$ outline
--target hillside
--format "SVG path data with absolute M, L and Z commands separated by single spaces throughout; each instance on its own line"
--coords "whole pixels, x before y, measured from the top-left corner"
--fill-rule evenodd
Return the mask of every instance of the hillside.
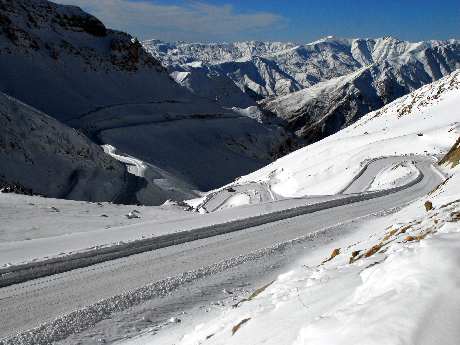
M 104 153 L 100 147 L 94 144 L 79 132 L 62 124 L 50 117 L 0 92 L 0 126 L 2 135 L 0 137 L 0 184 L 3 190 L 7 190 L 29 194 L 33 193 L 50 197 L 65 198 L 79 200 L 124 202 L 131 197 L 127 189 L 132 181 L 124 166 Z
M 352 125 L 341 131 L 324 139 L 285 156 L 257 171 L 238 179 L 237 185 L 251 184 L 255 182 L 268 186 L 272 192 L 283 197 L 296 197 L 308 195 L 324 195 L 341 193 L 370 160 L 386 156 L 418 154 L 423 155 L 437 155 L 446 153 L 460 135 L 460 120 L 456 109 L 460 96 L 460 70 L 436 82 L 426 85 L 378 110 L 368 114 Z
M 170 198 L 179 199 L 196 195 L 197 190 L 205 191 L 230 181 L 235 177 L 261 167 L 290 148 L 290 134 L 277 125 L 264 125 L 243 113 L 224 108 L 216 102 L 193 94 L 173 81 L 161 64 L 144 50 L 139 42 L 130 35 L 108 29 L 96 18 L 76 7 L 59 5 L 43 0 L 0 1 L 2 28 L 0 32 L 0 91 L 36 108 L 64 123 L 83 132 L 95 143 L 111 145 L 119 152 L 144 162 L 148 168 L 149 184 L 154 184 L 159 194 L 155 196 L 143 192 L 142 203 L 156 203 Z
M 124 345 L 163 343 L 186 344 L 291 344 L 339 344 L 343 345 L 362 344 L 412 344 L 435 345 L 441 342 L 445 344 L 456 344 L 458 340 L 459 301 L 458 269 L 460 242 L 459 224 L 460 216 L 460 169 L 444 163 L 440 167 L 449 177 L 436 190 L 413 201 L 404 207 L 395 209 L 379 215 L 373 215 L 346 225 L 338 231 L 316 233 L 314 237 L 303 242 L 303 255 L 289 265 L 285 271 L 272 279 L 263 281 L 235 300 L 234 296 L 223 297 L 218 306 L 210 305 L 206 312 L 195 311 L 192 317 L 182 316 L 182 323 L 174 327 L 164 327 L 160 332 L 153 334 L 146 332 L 140 336 L 124 341 Z M 318 246 L 310 246 L 321 237 L 328 237 Z M 432 209 L 425 207 L 426 203 L 432 205 Z
M 251 207 L 263 206 L 272 208 L 281 203 L 296 201 L 305 205 L 308 195 L 350 192 L 346 187 L 368 173 L 370 163 L 400 157 L 406 164 L 397 162 L 381 170 L 370 172 L 371 183 L 358 191 L 371 196 L 367 191 L 383 188 L 389 193 L 391 205 L 381 206 L 386 197 L 371 202 L 381 211 L 357 213 L 355 208 L 343 208 L 342 213 L 352 216 L 352 221 L 344 219 L 339 206 L 334 207 L 338 214 L 330 212 L 323 214 L 333 225 L 325 225 L 324 219 L 316 229 L 314 214 L 321 214 L 322 210 L 316 210 L 308 217 L 296 216 L 280 224 L 273 237 L 297 227 L 300 231 L 287 242 L 276 241 L 274 246 L 253 251 L 250 255 L 256 257 L 265 250 L 269 253 L 260 260 L 268 266 L 272 257 L 282 257 L 286 259 L 283 271 L 269 274 L 241 292 L 241 286 L 247 287 L 248 274 L 244 275 L 240 284 L 224 279 L 224 291 L 213 300 L 199 305 L 184 314 L 174 310 L 169 322 L 159 326 L 157 332 L 144 332 L 124 341 L 124 345 L 163 343 L 168 344 L 294 344 L 373 344 L 456 344 L 458 339 L 459 281 L 460 237 L 459 227 L 460 215 L 460 125 L 457 107 L 460 97 L 460 70 L 433 83 L 426 85 L 377 111 L 368 114 L 354 124 L 325 139 L 288 155 L 255 173 L 245 176 L 222 190 L 233 194 L 231 207 L 235 213 L 251 192 L 258 192 L 256 186 L 271 188 L 267 193 L 294 199 L 277 200 L 239 208 L 241 212 Z M 391 198 L 399 178 L 412 174 L 411 169 L 421 157 L 430 163 L 412 186 L 418 192 L 403 202 L 403 193 Z M 425 189 L 418 184 L 430 176 L 435 179 Z M 267 237 L 268 228 L 254 230 Z M 277 224 L 271 222 L 270 227 L 276 228 Z

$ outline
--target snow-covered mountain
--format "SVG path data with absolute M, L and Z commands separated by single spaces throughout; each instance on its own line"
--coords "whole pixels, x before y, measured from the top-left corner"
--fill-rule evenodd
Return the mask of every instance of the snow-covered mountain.
M 144 46 L 167 67 L 170 72 L 181 69 L 184 64 L 205 66 L 220 77 L 227 76 L 243 91 L 260 102 L 263 109 L 276 114 L 287 121 L 289 129 L 296 131 L 298 135 L 312 142 L 334 133 L 352 123 L 365 114 L 382 106 L 426 84 L 439 79 L 460 67 L 460 42 L 456 40 L 438 41 L 429 41 L 414 43 L 387 37 L 375 39 L 343 39 L 332 37 L 325 38 L 305 45 L 300 45 L 264 42 L 244 42 L 224 44 L 166 43 L 155 40 L 143 42 Z M 200 85 L 196 84 L 192 91 L 200 93 Z M 201 88 L 206 89 L 204 81 Z
M 273 42 L 261 42 L 255 41 L 227 43 L 188 43 L 182 42 L 170 43 L 157 40 L 147 40 L 142 43 L 148 52 L 158 59 L 171 73 L 187 68 L 190 73 L 199 73 L 199 70 L 205 66 L 210 72 L 210 78 L 221 78 L 228 77 L 243 92 L 249 95 L 256 101 L 268 96 L 280 95 L 299 90 L 303 87 L 272 58 L 279 53 L 296 47 L 293 43 Z M 201 88 L 208 88 L 203 83 L 202 86 L 196 85 L 193 91 L 199 93 Z M 217 92 L 208 97 L 219 97 Z
M 207 64 L 215 64 L 225 62 L 230 62 L 240 60 L 244 61 L 254 56 L 264 56 L 278 53 L 288 49 L 294 48 L 295 44 L 287 42 L 266 42 L 254 41 L 226 43 L 205 43 L 167 42 L 153 39 L 144 41 L 143 44 L 152 54 L 160 57 L 162 62 L 168 65 L 180 65 L 196 61 L 202 61 Z
M 370 64 L 344 76 L 321 82 L 313 86 L 291 94 L 266 101 L 262 106 L 266 109 L 272 111 L 288 121 L 289 127 L 311 142 L 318 140 L 332 134 L 354 122 L 367 113 L 378 109 L 394 100 L 446 75 L 460 67 L 460 43 L 454 40 L 443 42 L 435 41 L 409 45 L 407 42 L 394 42 L 385 46 L 380 42 L 369 57 Z M 365 55 L 354 57 L 358 60 L 363 59 Z
M 201 63 L 195 64 L 192 63 L 179 66 L 170 74 L 176 82 L 183 86 L 196 95 L 210 100 L 214 100 L 224 106 L 231 107 L 246 108 L 252 106 L 256 106 L 256 101 L 243 91 L 228 77 L 224 74 L 202 65 Z
M 45 0 L 0 1 L 0 70 L 1 74 L 0 91 L 38 109 L 62 122 L 83 132 L 96 143 L 109 145 L 125 157 L 132 157 L 148 167 L 149 173 L 141 177 L 147 179 L 146 185 L 154 183 L 161 196 L 153 197 L 156 203 L 171 196 L 175 198 L 191 197 L 198 190 L 207 190 L 230 181 L 235 177 L 261 167 L 285 150 L 289 134 L 279 126 L 263 124 L 242 112 L 223 108 L 216 100 L 197 96 L 175 82 L 157 60 L 147 53 L 136 39 L 127 34 L 107 29 L 99 20 L 76 7 L 59 5 Z M 152 203 L 152 197 L 144 193 L 141 202 Z M 242 106 L 254 105 L 252 100 L 248 99 Z

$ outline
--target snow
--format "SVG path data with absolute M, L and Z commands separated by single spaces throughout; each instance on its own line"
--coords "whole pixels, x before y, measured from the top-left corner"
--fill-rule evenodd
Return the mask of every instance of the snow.
M 224 205 L 221 206 L 221 209 L 236 207 L 244 205 L 249 205 L 251 201 L 251 196 L 248 196 L 250 195 L 243 193 L 239 193 L 241 194 L 236 194 L 231 196 L 230 198 L 225 201 Z
M 206 191 L 232 181 L 236 177 L 259 168 L 271 161 L 273 153 L 278 152 L 288 138 L 288 133 L 278 125 L 263 124 L 254 119 L 237 113 L 217 102 L 216 97 L 232 99 L 221 90 L 232 90 L 234 97 L 242 101 L 237 104 L 231 103 L 244 109 L 256 103 L 244 93 L 226 76 L 216 77 L 203 94 L 195 94 L 186 88 L 193 89 L 194 83 L 209 79 L 207 68 L 188 66 L 196 72 L 184 79 L 185 87 L 178 85 L 161 64 L 143 49 L 141 45 L 128 34 L 108 29 L 95 18 L 72 6 L 64 6 L 43 0 L 16 0 L 3 10 L 6 34 L 0 36 L 0 90 L 15 98 L 80 131 L 97 144 L 111 145 L 127 159 L 144 162 L 148 169 L 141 168 L 136 174 L 145 176 L 126 175 L 122 166 L 98 149 L 101 156 L 116 165 L 116 172 L 128 181 L 119 182 L 122 192 L 113 187 L 117 177 L 108 176 L 111 172 L 105 172 L 107 183 L 91 184 L 91 191 L 75 191 L 75 198 L 90 200 L 112 200 L 112 195 L 91 199 L 94 194 L 110 194 L 107 190 L 111 188 L 114 194 L 130 194 L 122 202 L 158 205 L 169 199 L 180 200 L 197 197 L 197 190 Z M 67 174 L 63 174 L 55 187 L 71 188 Z M 59 145 L 53 145 L 48 151 L 59 151 Z M 89 176 L 102 172 L 85 170 Z M 49 193 L 45 195 L 56 197 L 59 193 Z M 129 168 L 139 169 L 128 164 Z
M 0 184 L 14 185 L 18 184 L 36 194 L 46 195 L 52 197 L 67 198 L 76 200 L 109 201 L 122 200 L 126 183 L 126 172 L 123 166 L 109 156 L 105 154 L 101 148 L 81 133 L 63 124 L 49 116 L 15 99 L 0 92 L 0 125 L 1 129 L 0 144 Z
M 292 44 L 281 45 L 271 42 L 249 42 L 222 44 L 212 44 L 167 43 L 155 40 L 144 42 L 144 47 L 167 67 L 171 75 L 181 84 L 197 95 L 215 100 L 227 107 L 247 108 L 249 96 L 256 100 L 263 111 L 278 116 L 294 132 L 308 143 L 315 142 L 348 126 L 364 115 L 426 84 L 439 79 L 460 68 L 459 52 L 460 45 L 458 40 L 413 42 L 402 41 L 392 37 L 347 39 L 328 36 L 312 43 L 296 46 Z M 184 70 L 191 73 L 185 80 L 178 78 Z M 200 68 L 190 68 L 190 63 L 196 61 L 202 63 Z
M 212 70 L 222 72 L 244 91 L 248 87 L 260 97 L 285 95 L 302 88 L 309 87 L 319 82 L 346 75 L 373 64 L 380 64 L 384 66 L 384 61 L 393 60 L 397 66 L 410 65 L 412 68 L 396 68 L 396 73 L 411 78 L 415 77 L 413 71 L 423 67 L 423 73 L 417 73 L 417 82 L 427 83 L 427 74 L 432 82 L 453 69 L 445 69 L 446 65 L 439 64 L 439 68 L 433 68 L 434 59 L 427 61 L 428 51 L 435 55 L 444 54 L 438 47 L 458 53 L 458 40 L 413 42 L 402 41 L 392 37 L 347 39 L 329 36 L 302 46 L 287 42 L 259 42 L 255 41 L 226 43 L 203 43 L 165 42 L 158 40 L 148 40 L 142 43 L 147 50 L 171 71 L 180 70 L 183 66 L 195 64 L 206 66 Z M 450 67 L 459 65 L 452 58 L 456 53 L 451 53 L 440 59 L 449 63 Z M 289 84 L 289 87 L 274 87 L 275 84 Z
M 413 164 L 409 163 L 399 163 L 380 172 L 376 176 L 368 190 L 375 190 L 388 189 L 406 183 L 408 179 L 418 175 L 417 169 Z
M 273 282 L 268 282 L 255 291 L 251 297 L 240 296 L 240 304 L 228 304 L 210 315 L 198 314 L 183 321 L 181 325 L 173 328 L 165 327 L 154 335 L 146 333 L 130 340 L 122 341 L 123 345 L 146 344 L 175 344 L 179 345 L 212 344 L 267 344 L 290 344 L 294 345 L 313 344 L 351 345 L 360 344 L 415 344 L 429 345 L 458 343 L 460 315 L 460 273 L 457 266 L 460 261 L 460 167 L 452 168 L 446 163 L 442 167 L 450 178 L 430 194 L 417 200 L 395 213 L 368 221 L 358 227 L 350 234 L 309 252 Z M 429 199 L 435 208 L 426 212 L 424 204 Z
M 128 172 L 136 176 L 143 177 L 145 176 L 145 171 L 147 168 L 146 164 L 142 161 L 133 157 L 117 154 L 116 148 L 111 145 L 107 144 L 102 146 L 105 152 L 117 160 L 121 162 L 126 164 Z
M 359 175 L 369 162 L 382 157 L 413 155 L 435 156 L 447 152 L 460 134 L 460 120 L 455 110 L 460 98 L 460 72 L 458 71 L 440 80 L 423 87 L 375 112 L 370 113 L 354 124 L 336 134 L 287 155 L 259 170 L 242 177 L 218 190 L 211 191 L 198 201 L 193 203 L 195 207 L 208 201 L 229 187 L 233 187 L 239 189 L 256 185 L 270 193 L 273 197 L 268 200 L 319 195 L 331 195 L 344 192 L 352 181 Z M 409 179 L 416 177 L 416 171 L 410 166 L 406 169 L 402 167 L 398 169 L 378 172 L 371 190 L 383 189 L 405 183 Z
M 186 212 L 179 206 L 166 206 L 152 207 L 112 204 L 107 202 L 93 203 L 82 201 L 65 200 L 33 196 L 19 195 L 12 193 L 0 193 L 0 246 L 3 245 L 3 250 L 9 244 L 16 243 L 20 249 L 22 240 L 22 248 L 33 243 L 33 240 L 60 237 L 71 241 L 71 234 L 78 234 L 88 237 L 92 236 L 87 234 L 99 230 L 106 237 L 106 241 L 111 239 L 110 229 L 137 224 L 141 221 L 164 222 L 194 216 L 190 212 Z M 124 216 L 136 210 L 142 216 L 142 220 L 128 219 Z
M 455 110 L 460 96 L 458 87 L 459 72 L 425 87 L 377 112 L 371 113 L 356 124 L 332 137 L 288 155 L 270 166 L 239 180 L 255 182 L 254 176 L 274 186 L 285 185 L 281 175 L 274 179 L 273 166 L 284 170 L 291 179 L 296 179 L 292 191 L 298 192 L 337 180 L 337 186 L 341 186 L 353 176 L 345 171 L 359 169 L 363 162 L 392 153 L 445 154 L 457 142 L 439 168 L 447 179 L 428 194 L 384 216 L 376 217 L 361 223 L 351 232 L 308 252 L 274 281 L 268 281 L 252 293 L 238 296 L 239 303 L 223 302 L 223 307 L 209 315 L 198 312 L 174 327 L 167 327 L 120 342 L 124 345 L 145 344 L 175 344 L 179 345 L 216 344 L 287 344 L 297 345 L 310 344 L 352 345 L 359 344 L 393 344 L 416 345 L 457 344 L 460 333 L 460 274 L 458 268 L 460 260 L 460 174 L 458 139 L 460 135 Z M 410 161 L 402 165 L 398 163 L 376 174 L 372 188 L 393 186 L 418 174 Z M 328 167 L 340 176 L 336 177 L 320 164 L 319 153 L 333 162 Z M 312 185 L 302 177 L 316 171 L 318 175 Z
M 12 112 L 18 116 L 2 137 L 2 173 L 23 178 L 31 186 L 56 188 L 52 195 L 94 200 L 115 198 L 110 193 L 123 186 L 139 200 L 161 203 L 168 199 L 201 195 L 194 190 L 217 187 L 270 161 L 275 150 L 282 148 L 288 135 L 279 126 L 265 126 L 266 119 L 246 93 L 250 89 L 256 98 L 288 94 L 303 87 L 315 86 L 280 100 L 289 110 L 329 94 L 331 90 L 359 81 L 362 72 L 372 71 L 367 65 L 390 59 L 420 63 L 432 73 L 423 83 L 447 73 L 450 68 L 434 73 L 421 57 L 426 50 L 451 45 L 454 52 L 458 41 L 409 43 L 388 37 L 375 40 L 351 40 L 329 37 L 305 46 L 279 43 L 245 42 L 230 44 L 170 44 L 149 42 L 163 51 L 164 62 L 172 58 L 172 74 L 181 87 L 171 80 L 167 72 L 128 35 L 111 31 L 75 7 L 61 7 L 41 0 L 12 2 L 7 29 L 16 34 L 37 18 L 38 22 L 21 36 L 3 35 L 0 44 L 1 88 L 75 127 L 84 129 L 104 150 L 54 119 L 0 93 L 0 101 L 6 125 Z M 169 327 L 124 343 L 207 344 L 418 344 L 458 344 L 460 315 L 460 225 L 460 168 L 454 158 L 441 167 L 449 178 L 430 194 L 393 213 L 368 222 L 308 253 L 274 281 L 268 281 L 248 296 L 232 296 L 240 301 L 222 309 L 218 317 L 169 318 Z M 75 201 L 0 193 L 0 268 L 102 249 L 167 234 L 189 235 L 186 230 L 208 230 L 238 222 L 248 229 L 248 219 L 263 218 L 272 223 L 277 212 L 295 211 L 315 203 L 335 201 L 346 196 L 340 195 L 372 162 L 383 157 L 425 155 L 428 160 L 446 152 L 460 135 L 458 108 L 460 97 L 460 72 L 456 72 L 366 116 L 343 131 L 293 153 L 226 186 L 229 195 L 221 189 L 189 202 L 205 211 L 205 206 L 221 212 L 202 214 L 187 212 L 188 206 L 168 201 L 159 207 L 132 206 Z M 245 253 L 184 273 L 181 265 L 178 276 L 168 277 L 136 290 L 138 301 L 165 294 L 186 281 L 220 272 L 249 260 Z M 384 189 L 405 184 L 420 172 L 412 163 L 399 164 L 378 172 L 369 189 Z M 127 306 L 113 295 L 72 314 L 84 324 L 87 311 L 94 322 Z M 55 13 L 92 21 L 99 33 L 57 21 Z M 78 189 L 66 191 L 69 171 L 82 171 L 89 176 Z M 65 318 L 55 320 L 54 336 L 67 327 Z M 271 248 L 259 248 L 248 255 L 261 257 Z M 209 195 L 221 197 L 213 207 Z M 186 53 L 170 57 L 169 49 Z M 80 323 L 70 324 L 69 329 L 78 330 Z M 121 297 L 128 301 L 132 296 L 128 291 Z M 60 98 L 54 102 L 55 90 L 60 90 Z M 126 165 L 129 175 L 116 160 Z M 24 169 L 23 161 L 33 162 Z M 121 183 L 121 176 L 132 183 Z
M 382 264 L 366 269 L 360 273 L 361 284 L 355 288 L 351 296 L 333 310 L 321 315 L 321 319 L 301 329 L 294 344 L 393 344 L 397 343 L 410 344 L 454 344 L 459 334 L 458 327 L 460 307 L 460 288 L 454 283 L 460 279 L 458 270 L 460 239 L 457 226 L 451 234 L 447 227 L 440 230 L 446 233 L 416 245 L 409 245 L 402 250 L 394 250 Z
M 100 248 L 106 248 L 138 240 L 182 232 L 199 228 L 228 224 L 253 217 L 276 214 L 280 211 L 301 208 L 308 205 L 340 199 L 345 196 L 331 196 L 303 198 L 258 204 L 253 202 L 260 194 L 246 192 L 252 201 L 247 205 L 233 203 L 232 207 L 225 207 L 219 212 L 206 213 L 188 212 L 189 206 L 168 202 L 163 206 L 145 206 L 119 205 L 108 203 L 93 203 L 0 193 L 0 267 L 34 262 L 76 254 L 93 252 Z M 127 216 L 135 213 L 141 218 Z
M 324 195 L 338 193 L 354 178 L 369 160 L 384 156 L 417 154 L 426 155 L 438 155 L 446 152 L 454 143 L 460 132 L 459 119 L 455 110 L 460 98 L 460 71 L 431 84 L 427 85 L 379 110 L 368 114 L 354 124 L 336 134 L 294 152 L 253 173 L 242 177 L 238 182 L 243 183 L 263 182 L 268 184 L 274 192 L 284 197 L 295 197 L 309 195 Z

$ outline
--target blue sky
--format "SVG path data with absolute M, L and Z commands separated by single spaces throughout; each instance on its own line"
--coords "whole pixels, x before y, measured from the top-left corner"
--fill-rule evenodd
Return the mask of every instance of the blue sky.
M 100 18 L 107 26 L 129 32 L 141 39 L 156 38 L 164 40 L 205 41 L 268 40 L 291 41 L 303 44 L 328 35 L 343 37 L 377 37 L 389 35 L 408 40 L 416 41 L 430 39 L 460 38 L 460 0 L 303 0 L 205 0 L 201 1 L 187 0 L 54 0 L 55 2 L 77 5 Z

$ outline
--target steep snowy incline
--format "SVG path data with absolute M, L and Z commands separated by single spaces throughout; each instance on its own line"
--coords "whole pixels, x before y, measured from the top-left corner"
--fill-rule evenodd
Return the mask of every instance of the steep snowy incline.
M 422 65 L 418 60 L 401 63 L 401 59 L 392 60 L 386 60 L 381 64 L 373 64 L 345 76 L 319 83 L 313 86 L 288 95 L 268 100 L 263 103 L 262 108 L 276 114 L 281 118 L 287 121 L 289 128 L 310 142 L 314 142 L 334 133 L 350 125 L 369 112 L 378 109 L 396 99 L 436 79 L 440 76 L 445 75 L 460 65 L 459 63 L 439 74 L 429 75 Z
M 77 116 L 101 107 L 116 104 L 148 102 L 187 97 L 187 93 L 171 81 L 167 73 L 157 60 L 143 50 L 141 45 L 130 35 L 108 29 L 96 18 L 84 12 L 77 7 L 60 5 L 44 0 L 19 0 L 0 3 L 2 26 L 0 33 L 0 70 L 3 76 L 0 82 L 0 90 L 64 122 Z M 59 96 L 55 93 L 59 89 Z
M 338 133 L 286 156 L 260 170 L 239 179 L 238 184 L 259 182 L 268 184 L 275 193 L 285 197 L 292 197 L 308 195 L 333 194 L 342 190 L 359 172 L 368 160 L 384 156 L 411 154 L 425 154 L 436 155 L 446 151 L 456 139 L 460 130 L 460 120 L 456 110 L 460 97 L 460 70 L 438 81 L 425 86 L 377 111 L 368 114 L 356 123 Z
M 288 127 L 309 142 L 315 142 L 348 126 L 370 111 L 376 110 L 398 98 L 411 92 L 424 85 L 447 75 L 460 67 L 460 44 L 457 40 L 441 41 L 430 41 L 415 43 L 400 41 L 390 37 L 379 39 L 336 40 L 332 38 L 312 43 L 309 48 L 314 47 L 326 55 L 325 67 L 317 68 L 317 75 L 311 74 L 313 69 L 309 61 L 302 68 L 311 68 L 304 71 L 292 70 L 288 73 L 305 73 L 314 85 L 300 91 L 273 99 L 268 99 L 261 107 L 288 121 Z M 308 57 L 316 55 L 312 52 L 308 52 Z M 338 48 L 340 53 L 335 53 Z
M 4 188 L 15 191 L 40 194 L 51 197 L 66 198 L 80 200 L 103 201 L 114 201 L 123 202 L 127 196 L 126 189 L 130 182 L 131 178 L 124 167 L 118 162 L 105 154 L 101 148 L 93 143 L 85 136 L 79 132 L 60 123 L 54 119 L 0 92 L 0 185 Z

